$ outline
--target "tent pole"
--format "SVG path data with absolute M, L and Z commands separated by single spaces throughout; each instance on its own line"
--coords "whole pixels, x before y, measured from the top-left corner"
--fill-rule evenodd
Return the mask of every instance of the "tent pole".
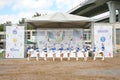
M 94 46 L 94 23 L 92 21 L 91 26 L 91 48 L 95 47 Z
M 27 43 L 26 45 L 27 41 L 27 34 L 28 36 L 27 29 L 27 22 L 25 22 L 25 39 L 24 37 L 25 41 L 24 40 L 25 48 L 24 55 L 25 59 L 27 56 L 26 48 L 27 50 Z

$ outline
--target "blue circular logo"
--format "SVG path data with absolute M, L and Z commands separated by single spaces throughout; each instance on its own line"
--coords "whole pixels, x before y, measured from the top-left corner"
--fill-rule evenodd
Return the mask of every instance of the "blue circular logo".
M 100 38 L 101 42 L 105 42 L 106 38 L 105 40 L 105 37 L 102 37 Z
M 17 30 L 13 30 L 13 34 L 17 34 Z

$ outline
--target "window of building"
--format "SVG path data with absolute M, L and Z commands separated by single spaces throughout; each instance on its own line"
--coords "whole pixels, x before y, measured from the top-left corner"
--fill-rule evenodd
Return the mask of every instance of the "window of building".
M 83 36 L 83 40 L 87 40 L 87 34 L 84 33 Z
M 91 40 L 91 31 L 89 30 L 87 30 L 83 32 L 83 40 Z
M 91 40 L 91 31 L 88 31 L 88 40 Z
M 27 39 L 30 39 L 30 32 L 27 32 Z
M 34 32 L 36 31 L 32 32 L 32 36 L 36 36 L 36 32 Z
M 4 35 L 0 35 L 0 40 L 4 39 Z

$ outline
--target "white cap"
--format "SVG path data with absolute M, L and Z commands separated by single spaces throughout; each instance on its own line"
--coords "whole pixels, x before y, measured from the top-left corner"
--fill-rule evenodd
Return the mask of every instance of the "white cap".
M 84 49 L 80 50 L 83 51 L 84 51 Z
M 104 52 L 101 50 L 99 50 L 99 52 Z
M 90 49 L 90 51 L 93 51 L 93 49 Z

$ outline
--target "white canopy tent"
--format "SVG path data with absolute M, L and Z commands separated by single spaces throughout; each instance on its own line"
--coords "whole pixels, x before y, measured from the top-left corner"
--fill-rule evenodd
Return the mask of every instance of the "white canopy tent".
M 42 16 L 35 17 L 28 19 L 26 19 L 26 23 L 31 25 L 35 27 L 34 28 L 38 29 L 39 32 L 39 29 L 37 28 L 40 28 L 40 30 L 47 30 L 45 31 L 51 30 L 54 34 L 54 31 L 50 29 L 55 29 L 57 30 L 58 28 L 61 29 L 68 31 L 68 27 L 70 29 L 77 28 L 77 30 L 81 32 L 81 33 L 76 33 L 76 35 L 80 36 L 81 34 L 83 32 L 78 29 L 86 28 L 90 28 L 91 27 L 91 23 L 95 21 L 90 18 L 80 16 L 68 14 L 69 13 L 61 13 L 57 12 L 55 13 L 54 13 Z M 36 38 L 37 46 L 38 44 L 41 48 L 41 46 L 44 47 L 41 45 L 45 45 L 47 41 L 48 40 L 51 40 L 46 38 L 50 38 L 47 36 L 48 37 L 44 36 L 43 38 L 43 35 L 41 39 L 40 36 L 37 36 Z M 67 38 L 70 37 L 69 36 L 65 36 L 68 37 L 65 39 L 63 39 L 67 41 L 65 42 L 68 42 L 72 39 Z M 44 41 L 40 44 L 38 43 L 42 41 L 39 40 L 45 39 L 46 39 L 46 40 L 46 41 L 42 40 Z M 56 44 L 58 45 L 62 44 L 60 43 L 60 42 Z M 78 44 L 73 44 L 76 45 Z M 37 33 L 39 33 L 38 31 Z M 57 37 L 56 39 L 58 39 Z M 82 40 L 81 41 L 82 43 Z
M 55 13 L 42 16 L 35 17 L 28 19 L 25 20 L 27 23 L 35 27 L 36 28 L 84 28 L 89 26 L 87 25 L 90 25 L 94 20 L 90 18 L 79 16 L 66 13 L 63 13 L 57 12 Z

